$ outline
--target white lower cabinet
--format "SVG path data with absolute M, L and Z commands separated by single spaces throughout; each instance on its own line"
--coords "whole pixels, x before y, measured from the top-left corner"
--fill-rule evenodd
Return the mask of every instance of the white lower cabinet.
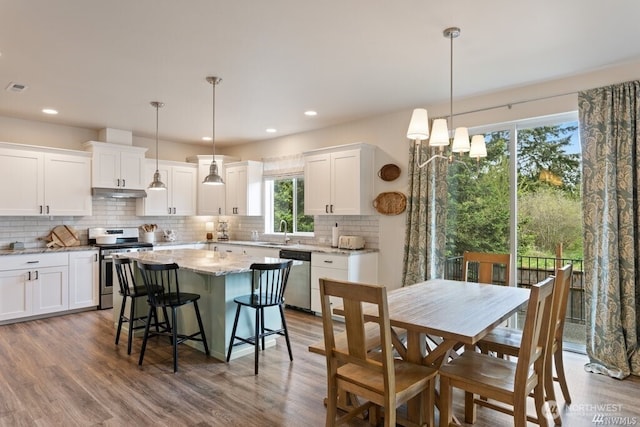
M 373 252 L 353 254 L 328 254 L 313 252 L 311 259 L 311 310 L 319 314 L 322 313 L 320 298 L 319 279 L 324 278 L 356 282 L 369 283 L 377 283 L 377 253 Z
M 33 280 L 33 315 L 52 313 L 67 310 L 69 302 L 69 294 L 68 269 L 67 265 L 53 267 L 39 268 L 35 271 L 35 280 Z
M 11 270 L 7 271 L 0 271 L 0 321 L 29 316 L 33 314 L 33 287 L 28 277 L 29 270 Z
M 216 243 L 210 243 L 210 250 L 217 251 L 223 253 L 230 253 L 245 254 L 245 247 L 237 245 Z
M 94 307 L 98 306 L 98 250 L 63 252 L 49 254 L 17 255 L 0 256 L 0 321 L 6 321 L 61 312 L 79 308 Z
M 265 247 L 255 246 L 243 246 L 244 253 L 247 255 L 257 257 L 266 257 L 279 258 L 279 254 L 280 250 L 276 248 Z
M 99 271 L 98 250 L 87 251 L 69 252 L 69 309 L 74 309 L 99 306 Z
M 67 310 L 69 298 L 68 289 L 68 257 L 66 253 L 53 254 L 21 255 L 1 257 L 0 262 L 0 321 L 15 319 L 31 316 L 57 312 Z

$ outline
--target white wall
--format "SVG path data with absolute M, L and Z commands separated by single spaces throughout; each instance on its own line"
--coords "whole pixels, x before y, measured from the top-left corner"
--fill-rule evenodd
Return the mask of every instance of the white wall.
M 380 147 L 380 154 L 376 160 L 376 172 L 385 163 L 397 163 L 403 171 L 398 179 L 392 182 L 384 182 L 376 177 L 375 194 L 385 191 L 401 191 L 407 193 L 408 180 L 406 171 L 411 143 L 405 137 L 412 110 L 408 109 L 396 113 L 380 116 L 321 130 L 232 147 L 221 148 L 224 153 L 245 159 L 258 160 L 262 158 L 295 153 L 316 148 L 359 142 L 365 142 Z M 579 76 L 534 84 L 526 87 L 508 90 L 467 99 L 454 101 L 454 113 L 481 110 L 496 106 L 511 105 L 470 114 L 458 115 L 454 118 L 454 124 L 469 127 L 499 123 L 572 111 L 577 111 L 577 91 L 593 88 L 640 78 L 640 61 L 596 71 Z M 400 287 L 401 281 L 406 214 L 395 216 L 379 216 L 379 282 L 391 288 Z M 422 106 L 428 108 L 430 117 L 447 116 L 449 112 L 449 103 L 433 106 Z M 538 101 L 522 102 L 547 97 Z
M 376 171 L 385 163 L 397 163 L 403 171 L 398 179 L 392 182 L 384 182 L 376 178 L 376 194 L 383 191 L 401 191 L 407 193 L 407 176 L 406 171 L 410 144 L 405 135 L 411 112 L 407 110 L 316 131 L 231 147 L 217 146 L 218 153 L 232 155 L 245 160 L 259 160 L 265 157 L 296 153 L 318 148 L 357 142 L 365 142 L 379 147 L 379 155 L 376 160 Z M 505 107 L 477 113 L 458 116 L 454 119 L 456 125 L 474 126 L 498 123 L 577 110 L 577 95 L 571 92 L 640 78 L 640 61 L 591 72 L 581 76 L 533 84 L 529 86 L 455 101 L 454 112 L 471 111 L 504 104 L 512 104 L 512 108 Z M 5 117 L 0 117 L 0 141 L 49 146 L 81 150 L 84 141 L 97 139 L 98 130 L 64 126 Z M 400 286 L 401 280 L 405 225 L 405 214 L 395 216 L 379 216 L 378 246 L 380 250 L 379 281 L 391 288 Z M 210 146 L 190 145 L 161 141 L 159 159 L 183 161 L 186 157 L 196 154 L 209 154 Z M 155 140 L 134 136 L 133 145 L 148 147 L 147 157 L 155 158 Z M 447 102 L 441 105 L 428 106 L 430 117 L 447 116 L 450 107 Z M 554 96 L 545 100 L 523 103 L 519 101 Z M 149 222 L 142 218 L 129 218 L 128 221 L 138 223 Z M 193 226 L 201 229 L 203 225 L 196 221 Z M 200 235 L 203 230 L 199 230 L 193 235 Z M 185 231 L 190 228 L 188 220 Z M 571 93 L 565 96 L 554 95 Z

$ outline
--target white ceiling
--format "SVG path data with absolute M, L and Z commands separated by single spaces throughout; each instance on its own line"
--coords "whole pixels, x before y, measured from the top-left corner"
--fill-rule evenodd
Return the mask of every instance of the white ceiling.
M 214 74 L 224 80 L 216 89 L 216 140 L 220 145 L 265 139 L 320 128 L 369 116 L 445 102 L 449 99 L 449 41 L 441 34 L 446 27 L 460 26 L 462 35 L 454 41 L 454 99 L 566 77 L 640 58 L 640 0 L 323 0 L 317 1 L 285 0 L 0 0 L 0 115 L 37 120 L 95 129 L 108 128 L 131 130 L 136 136 L 155 136 L 155 110 L 148 102 L 158 100 L 167 104 L 160 111 L 160 139 L 207 145 L 200 138 L 211 133 L 212 89 L 204 77 Z M 12 82 L 29 85 L 22 94 L 3 90 Z M 59 110 L 57 117 L 43 116 L 41 109 L 47 107 Z M 311 119 L 302 113 L 311 108 L 319 114 Z M 268 126 L 279 129 L 275 135 L 264 132 Z

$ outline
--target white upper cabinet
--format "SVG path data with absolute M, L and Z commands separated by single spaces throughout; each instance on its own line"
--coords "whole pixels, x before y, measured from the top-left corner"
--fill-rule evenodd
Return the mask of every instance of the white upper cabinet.
M 0 215 L 29 216 L 34 215 L 63 216 L 84 216 L 92 214 L 92 204 L 90 180 L 91 172 L 91 159 L 88 153 L 13 144 L 0 144 L 0 151 L 0 189 L 0 198 L 2 202 L 0 209 Z
M 262 215 L 262 162 L 252 161 L 243 161 L 245 162 L 230 163 L 226 165 L 225 183 L 226 191 L 226 215 L 258 216 Z
M 198 155 L 187 158 L 187 161 L 198 165 L 197 192 L 197 215 L 225 215 L 226 194 L 225 193 L 226 185 L 211 185 L 203 184 L 203 181 L 209 173 L 213 155 Z M 238 162 L 237 158 L 216 155 L 216 162 L 220 176 L 225 177 L 226 164 L 232 162 Z
M 145 154 L 147 148 L 101 142 L 90 141 L 85 143 L 85 147 L 93 153 L 92 182 L 92 187 L 99 188 L 131 189 L 144 190 L 147 184 L 144 174 Z
M 147 190 L 147 197 L 136 199 L 137 215 L 146 216 L 161 216 L 176 215 L 187 216 L 196 214 L 196 190 L 197 166 L 189 163 L 159 161 L 158 166 L 162 182 L 167 186 L 167 190 Z M 156 169 L 156 161 L 150 159 L 146 161 L 144 174 L 146 181 L 151 182 Z
M 366 215 L 373 214 L 372 202 L 374 198 L 373 190 L 375 147 L 367 144 L 350 144 L 342 146 L 308 152 L 304 153 L 305 162 L 304 169 L 305 184 L 304 203 L 306 215 Z

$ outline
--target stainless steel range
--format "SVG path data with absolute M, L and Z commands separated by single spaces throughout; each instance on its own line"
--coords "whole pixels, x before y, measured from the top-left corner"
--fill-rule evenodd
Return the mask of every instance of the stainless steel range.
M 154 246 L 150 243 L 140 242 L 137 228 L 88 228 L 88 242 L 93 245 L 99 248 L 100 269 L 100 309 L 113 308 L 113 295 L 115 282 L 113 272 L 113 255 L 118 253 L 144 251 L 152 250 Z M 116 235 L 116 243 L 112 244 L 96 244 L 96 238 L 105 235 Z

